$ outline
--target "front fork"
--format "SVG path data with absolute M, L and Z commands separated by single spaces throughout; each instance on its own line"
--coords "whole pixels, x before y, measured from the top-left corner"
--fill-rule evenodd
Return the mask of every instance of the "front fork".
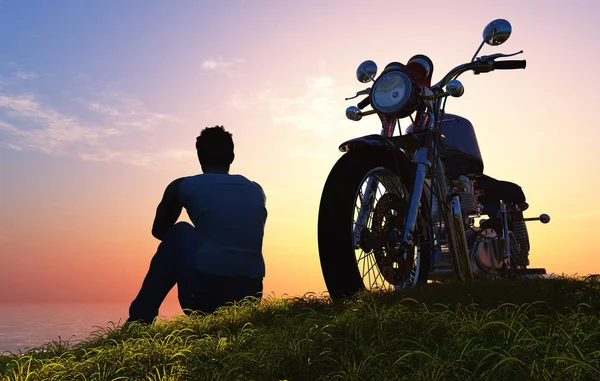
M 367 227 L 368 219 L 374 207 L 374 201 L 375 197 L 372 198 L 372 194 L 377 192 L 377 189 L 379 184 L 376 178 L 370 176 L 366 183 L 365 191 L 361 198 L 361 205 L 360 205 L 356 221 L 353 228 L 353 244 L 356 249 L 360 246 L 360 240 L 362 229 Z M 382 129 L 380 135 L 382 136 L 391 137 L 395 130 L 397 122 L 396 118 L 388 118 L 380 116 L 382 119 Z
M 443 208 L 439 208 L 444 220 L 449 222 L 445 227 L 451 255 L 457 278 L 461 280 L 468 280 L 473 279 L 473 274 L 465 232 L 461 208 L 460 199 L 458 195 L 454 195 L 450 202 L 450 209 L 451 217 Z M 426 175 L 431 167 L 431 163 L 428 158 L 428 148 L 421 148 L 415 153 L 414 163 L 417 165 L 414 186 L 410 198 L 408 213 L 402 237 L 401 245 L 409 246 L 413 244 L 413 234 L 415 227 L 423 190 Z M 443 163 L 438 158 L 437 167 L 437 176 L 434 180 L 439 195 L 445 195 L 447 191 L 448 187 L 445 180 L 445 174 L 443 168 Z
M 456 260 L 458 265 L 459 270 L 457 276 L 461 280 L 469 280 L 473 279 L 473 270 L 471 264 L 464 226 L 459 195 L 454 195 L 451 202 L 452 215 L 455 235 L 451 238 L 455 240 L 452 250 L 456 250 L 456 253 L 451 253 L 453 260 Z M 454 232 L 450 231 L 449 233 L 448 228 L 446 233 L 448 237 Z
M 375 177 L 369 177 L 366 184 L 365 191 L 361 198 L 361 206 L 359 209 L 357 218 L 353 228 L 353 243 L 355 248 L 358 248 L 360 244 L 360 239 L 363 228 L 367 227 L 368 218 L 371 212 L 374 207 L 374 198 L 375 197 L 371 198 L 372 195 L 377 192 L 378 182 Z
M 415 228 L 425 180 L 425 178 L 431 167 L 431 163 L 428 157 L 428 148 L 423 147 L 417 150 L 414 156 L 414 161 L 416 168 L 415 178 L 412 193 L 411 191 L 408 211 L 403 233 L 402 238 L 400 243 L 406 247 L 413 245 L 413 233 Z M 406 250 L 403 257 L 406 259 Z

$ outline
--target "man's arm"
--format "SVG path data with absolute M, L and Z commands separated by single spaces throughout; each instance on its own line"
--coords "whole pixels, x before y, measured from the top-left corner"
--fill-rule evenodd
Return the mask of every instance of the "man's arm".
M 182 206 L 179 200 L 179 187 L 183 178 L 179 178 L 170 183 L 165 190 L 163 197 L 157 208 L 156 214 L 152 229 L 152 235 L 156 238 L 162 241 L 164 236 L 170 228 L 174 226 L 180 215 L 182 210 Z

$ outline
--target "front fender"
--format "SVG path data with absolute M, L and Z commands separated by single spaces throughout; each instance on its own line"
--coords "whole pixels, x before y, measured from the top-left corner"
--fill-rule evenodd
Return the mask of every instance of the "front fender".
M 342 152 L 347 152 L 351 150 L 359 148 L 372 147 L 385 147 L 396 148 L 396 146 L 387 138 L 383 136 L 375 134 L 364 136 L 346 141 L 339 146 L 339 150 Z
M 413 174 L 414 170 L 411 160 L 403 150 L 402 150 L 389 138 L 379 135 L 374 134 L 356 138 L 346 141 L 339 146 L 339 150 L 348 154 L 369 154 L 364 150 L 380 150 L 385 152 L 391 163 L 395 164 L 395 170 L 399 172 L 401 171 L 406 173 Z
M 409 151 L 414 151 L 420 147 L 422 139 L 424 139 L 427 132 L 422 132 L 416 133 L 391 137 L 386 137 L 374 134 L 352 139 L 345 142 L 338 147 L 341 152 L 346 152 L 356 148 L 367 147 L 391 147 L 398 148 Z

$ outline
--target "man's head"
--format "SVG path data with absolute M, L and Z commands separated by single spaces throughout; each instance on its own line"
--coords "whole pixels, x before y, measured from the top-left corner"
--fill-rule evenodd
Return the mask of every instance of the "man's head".
M 198 158 L 204 173 L 211 172 L 223 172 L 228 173 L 230 165 L 234 159 L 234 146 L 231 133 L 227 132 L 222 126 L 217 126 L 213 127 L 206 127 L 196 139 L 196 147 Z

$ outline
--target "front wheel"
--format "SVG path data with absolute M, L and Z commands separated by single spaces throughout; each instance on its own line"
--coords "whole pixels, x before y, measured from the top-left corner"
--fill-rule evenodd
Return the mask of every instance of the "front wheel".
M 430 265 L 431 249 L 430 241 L 431 233 L 426 203 L 423 195 L 411 246 L 405 247 L 399 244 L 408 208 L 410 192 L 414 182 L 414 173 L 407 159 L 399 153 L 378 149 L 367 148 L 361 150 L 351 151 L 343 155 L 334 166 L 326 182 L 320 203 L 318 223 L 318 242 L 321 265 L 327 288 L 332 298 L 347 297 L 362 289 L 389 289 L 409 287 L 426 280 Z

